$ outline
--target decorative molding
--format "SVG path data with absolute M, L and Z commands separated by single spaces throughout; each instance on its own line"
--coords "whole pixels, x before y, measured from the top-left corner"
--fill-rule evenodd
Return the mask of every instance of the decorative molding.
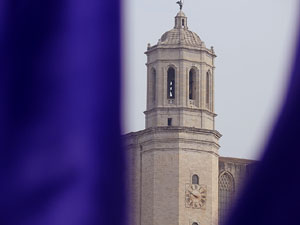
M 152 127 L 139 131 L 135 132 L 131 132 L 122 136 L 125 137 L 125 138 L 133 136 L 138 136 L 149 133 L 158 132 L 156 133 L 162 132 L 166 132 L 164 131 L 171 132 L 184 132 L 189 133 L 208 134 L 212 134 L 218 139 L 223 136 L 216 130 L 212 130 L 201 128 L 188 127 L 174 126 L 162 126 L 160 127 Z
M 151 140 L 147 140 L 142 142 L 139 143 L 141 143 L 146 146 L 147 146 L 153 143 L 174 143 L 176 141 L 182 143 L 189 143 L 200 144 L 214 146 L 217 148 L 220 148 L 220 145 L 217 143 L 213 141 L 208 141 L 196 139 L 178 138 L 180 137 L 172 138 L 156 138 L 152 136 Z M 182 149 L 184 149 L 183 147 Z
M 204 112 L 210 115 L 211 116 L 215 117 L 218 115 L 212 112 L 207 109 L 203 108 L 191 108 L 182 106 L 172 107 L 164 106 L 160 106 L 158 107 L 157 107 L 144 111 L 144 114 L 147 115 L 153 113 L 155 111 L 160 111 L 158 110 L 165 111 L 182 111 L 199 112 Z
M 172 45 L 167 45 L 161 46 L 163 45 L 155 45 L 151 47 L 146 52 L 145 50 L 144 54 L 148 55 L 152 52 L 161 49 L 180 49 L 180 50 L 184 49 L 189 50 L 193 50 L 203 52 L 205 52 L 210 55 L 214 58 L 218 56 L 217 55 L 209 49 L 205 47 L 194 47 L 181 44 L 181 45 L 176 46 Z
M 216 68 L 213 65 L 209 64 L 208 63 L 203 61 L 203 62 L 196 61 L 192 60 L 184 59 L 171 59 L 173 60 L 167 59 L 158 59 L 156 60 L 155 60 L 150 63 L 145 63 L 146 66 L 151 66 L 152 64 L 156 64 L 158 62 L 162 62 L 167 64 L 168 63 L 171 61 L 173 62 L 177 62 L 182 61 L 192 63 L 197 63 L 199 67 L 199 65 L 205 65 L 211 68 Z
M 212 151 L 201 150 L 197 149 L 183 149 L 177 148 L 179 149 L 169 148 L 157 148 L 153 149 L 143 150 L 142 153 L 144 154 L 152 152 L 160 151 L 161 152 L 171 151 L 184 152 L 190 152 L 207 153 L 213 155 L 216 157 L 218 157 L 220 156 L 216 153 Z

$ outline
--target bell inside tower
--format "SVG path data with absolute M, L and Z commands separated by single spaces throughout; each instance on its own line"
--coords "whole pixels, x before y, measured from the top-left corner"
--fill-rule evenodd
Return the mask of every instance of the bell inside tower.
M 170 67 L 168 70 L 168 85 L 167 89 L 168 93 L 167 92 L 168 96 L 168 99 L 175 99 L 175 72 L 174 68 Z

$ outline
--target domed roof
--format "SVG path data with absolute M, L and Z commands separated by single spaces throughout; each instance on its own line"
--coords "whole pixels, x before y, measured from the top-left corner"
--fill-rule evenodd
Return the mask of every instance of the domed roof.
M 202 45 L 202 42 L 199 36 L 195 33 L 187 29 L 181 29 L 175 28 L 171 30 L 164 33 L 161 38 L 160 40 L 160 44 L 163 45 L 176 45 L 181 44 L 190 46 L 199 47 Z
M 158 44 L 161 45 L 185 45 L 195 47 L 200 47 L 204 45 L 204 42 L 202 42 L 199 36 L 195 33 L 189 30 L 187 26 L 187 18 L 184 13 L 180 10 L 177 14 L 175 18 L 175 25 L 173 29 L 164 33 L 160 39 Z
M 183 11 L 181 10 L 177 13 L 176 17 L 186 17 Z

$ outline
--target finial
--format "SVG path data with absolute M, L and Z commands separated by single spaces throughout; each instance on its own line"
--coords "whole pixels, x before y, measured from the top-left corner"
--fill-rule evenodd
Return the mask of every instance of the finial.
M 184 3 L 183 0 L 179 0 L 181 1 L 177 1 L 176 4 L 178 4 L 180 6 L 180 10 L 182 10 L 183 4 Z

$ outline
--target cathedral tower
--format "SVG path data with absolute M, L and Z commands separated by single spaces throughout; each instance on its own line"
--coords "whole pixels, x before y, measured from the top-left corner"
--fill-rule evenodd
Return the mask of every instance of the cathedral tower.
M 218 141 L 221 136 L 215 129 L 214 96 L 214 62 L 215 54 L 213 48 L 208 49 L 196 33 L 189 30 L 188 25 L 188 20 L 184 13 L 180 10 L 175 18 L 174 28 L 162 35 L 157 44 L 153 46 L 149 44 L 146 52 L 147 58 L 147 107 L 145 112 L 146 122 L 146 130 L 130 133 L 125 136 L 129 155 L 131 206 L 131 218 L 130 225 L 218 225 L 218 172 L 219 148 Z
M 147 91 L 146 128 L 153 127 L 157 127 L 170 125 L 176 126 L 202 128 L 214 130 L 214 119 L 216 115 L 214 113 L 214 62 L 215 54 L 213 48 L 207 49 L 197 34 L 189 30 L 187 24 L 187 18 L 181 10 L 175 17 L 175 25 L 173 29 L 163 34 L 157 45 L 153 46 L 148 45 L 146 53 L 147 57 Z

